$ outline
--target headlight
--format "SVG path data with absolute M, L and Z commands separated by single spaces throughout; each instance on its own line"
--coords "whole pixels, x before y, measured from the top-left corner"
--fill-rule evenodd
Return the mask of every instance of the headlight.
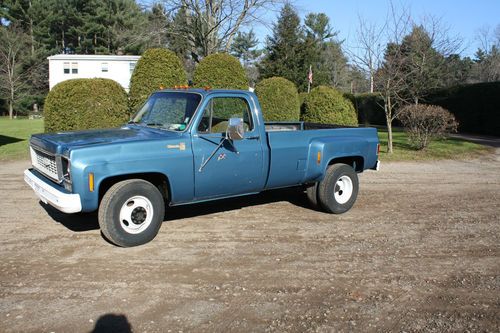
M 71 174 L 70 168 L 71 170 L 71 164 L 70 160 L 65 157 L 62 157 L 61 160 L 62 164 L 63 184 L 65 188 L 69 191 L 73 190 L 72 189 Z

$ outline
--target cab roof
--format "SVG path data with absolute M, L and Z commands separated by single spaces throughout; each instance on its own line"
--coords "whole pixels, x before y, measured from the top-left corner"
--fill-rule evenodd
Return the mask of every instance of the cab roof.
M 254 94 L 249 90 L 227 89 L 213 89 L 191 88 L 165 88 L 167 89 L 163 89 L 155 91 L 155 93 L 160 92 L 177 92 L 196 93 L 200 94 L 204 96 L 214 93 L 221 93 L 228 94 L 233 93 L 237 93 Z

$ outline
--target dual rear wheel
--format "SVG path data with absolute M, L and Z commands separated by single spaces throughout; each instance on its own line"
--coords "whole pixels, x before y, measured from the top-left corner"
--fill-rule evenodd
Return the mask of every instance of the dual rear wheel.
M 357 174 L 353 168 L 346 164 L 339 163 L 329 166 L 323 180 L 308 187 L 306 191 L 308 199 L 314 207 L 323 209 L 325 211 L 330 213 L 339 214 L 346 212 L 353 206 L 357 198 L 359 187 L 359 182 Z

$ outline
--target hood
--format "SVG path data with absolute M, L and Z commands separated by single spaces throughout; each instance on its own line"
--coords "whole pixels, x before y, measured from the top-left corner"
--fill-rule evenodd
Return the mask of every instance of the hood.
M 67 154 L 71 150 L 76 148 L 102 144 L 119 143 L 131 142 L 149 140 L 162 140 L 179 137 L 180 133 L 162 130 L 149 127 L 134 125 L 130 125 L 119 128 L 111 129 L 87 130 L 83 131 L 52 133 L 42 134 L 33 134 L 30 140 L 30 143 L 50 153 L 57 154 Z

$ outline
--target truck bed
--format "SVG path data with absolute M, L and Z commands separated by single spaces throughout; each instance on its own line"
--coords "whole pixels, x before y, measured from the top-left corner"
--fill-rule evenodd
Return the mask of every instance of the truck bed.
M 270 167 L 266 184 L 266 189 L 276 188 L 318 181 L 324 175 L 324 171 L 332 159 L 348 156 L 359 156 L 361 164 L 356 167 L 358 172 L 374 167 L 377 161 L 376 153 L 378 141 L 376 128 L 362 128 L 345 126 L 317 124 L 300 122 L 281 123 L 266 123 L 266 134 L 268 138 Z M 318 151 L 321 158 L 318 163 Z M 323 157 L 329 157 L 327 162 Z M 370 156 L 366 160 L 364 156 Z
M 287 131 L 300 131 L 305 130 L 324 129 L 347 128 L 355 128 L 357 127 L 343 125 L 329 124 L 325 124 L 305 122 L 265 122 L 265 126 L 266 132 Z

